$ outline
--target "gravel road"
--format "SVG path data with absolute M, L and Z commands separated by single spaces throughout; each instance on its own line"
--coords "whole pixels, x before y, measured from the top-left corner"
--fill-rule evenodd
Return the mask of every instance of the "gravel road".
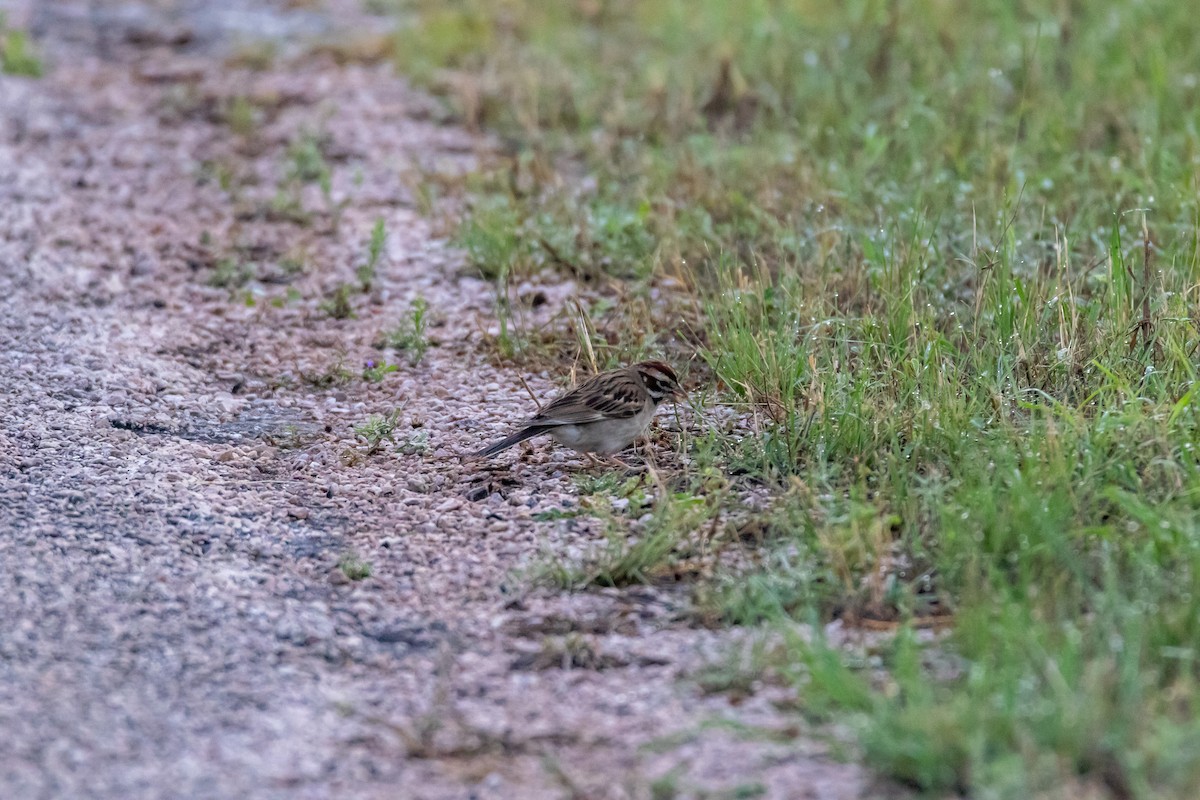
M 776 706 L 787 695 L 767 686 L 737 703 L 701 692 L 688 675 L 733 649 L 743 633 L 697 629 L 687 623 L 686 594 L 666 588 L 565 593 L 529 590 L 520 572 L 546 552 L 578 552 L 601 537 L 587 522 L 540 514 L 575 504 L 574 458 L 543 444 L 480 472 L 460 457 L 529 411 L 529 401 L 512 372 L 494 366 L 482 342 L 492 320 L 492 289 L 470 273 L 410 192 L 415 169 L 466 169 L 490 144 L 446 123 L 437 105 L 410 89 L 385 64 L 338 64 L 311 46 L 346 28 L 387 30 L 354 3 L 178 2 L 5 2 L 10 21 L 33 28 L 49 69 L 40 80 L 0 75 L 0 796 L 8 798 L 649 798 L 652 784 L 681 797 L 853 798 L 886 796 L 860 767 L 835 761 Z M 289 146 L 315 140 L 333 172 L 328 197 L 314 184 L 295 190 L 311 218 L 299 225 L 274 202 L 289 167 Z M 432 347 L 418 365 L 374 346 L 420 296 L 430 305 Z M 374 220 L 384 219 L 389 240 L 371 290 L 350 295 L 353 317 L 336 319 L 320 306 L 341 282 L 354 285 Z M 396 442 L 369 456 L 353 426 L 396 410 Z M 250 98 L 258 116 L 252 136 L 231 132 L 230 111 L 237 97 Z M 376 383 L 361 378 L 364 362 L 390 358 L 402 366 Z M 272 36 L 273 63 L 245 65 L 263 31 Z M 249 264 L 252 275 L 242 287 L 217 286 L 229 265 Z M 352 582 L 338 563 L 350 556 L 370 564 L 371 576 Z M 544 286 L 551 307 L 574 290 L 568 283 Z M 550 393 L 555 381 L 534 375 L 533 389 Z

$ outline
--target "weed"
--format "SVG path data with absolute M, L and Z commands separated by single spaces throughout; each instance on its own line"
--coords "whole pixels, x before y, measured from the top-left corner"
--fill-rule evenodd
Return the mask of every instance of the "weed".
M 306 131 L 290 143 L 286 151 L 287 165 L 285 172 L 285 180 L 309 184 L 315 183 L 319 184 L 330 179 L 331 170 L 324 156 L 320 136 Z
M 405 455 L 420 455 L 430 452 L 429 435 L 428 431 L 422 430 L 416 430 L 409 433 L 405 440 L 399 444 L 396 449 L 398 453 Z
M 372 455 L 378 452 L 382 447 L 384 442 L 394 442 L 394 432 L 400 420 L 401 411 L 397 409 L 384 415 L 373 415 L 365 422 L 354 427 L 354 433 L 366 446 L 366 455 Z
M 502 356 L 510 358 L 515 354 L 520 344 L 512 327 L 512 309 L 508 295 L 510 278 L 523 251 L 519 236 L 519 219 L 513 205 L 502 197 L 492 196 L 479 201 L 460 231 L 458 242 L 466 251 L 470 261 L 484 278 L 492 280 L 495 286 L 495 304 L 499 326 L 498 345 Z
M 337 566 L 345 576 L 347 578 L 352 581 L 360 581 L 372 576 L 372 566 L 369 562 L 362 559 L 354 552 L 349 552 L 342 555 L 339 559 Z
M 280 258 L 279 263 L 279 267 L 285 276 L 289 278 L 305 273 L 307 271 L 309 262 L 309 255 L 302 249 L 293 249 Z
M 272 219 L 290 222 L 303 226 L 309 226 L 312 221 L 312 214 L 304 207 L 303 200 L 298 190 L 294 187 L 280 187 L 273 196 L 268 206 L 268 216 Z
M 579 494 L 583 496 L 603 495 L 624 498 L 630 497 L 644 488 L 645 484 L 644 476 L 627 477 L 620 470 L 609 470 L 595 473 L 580 473 L 573 476 L 573 481 Z
M 219 188 L 233 199 L 237 200 L 243 180 L 239 175 L 235 167 L 223 160 L 207 160 L 202 162 L 197 166 L 196 175 L 197 185 L 203 185 L 215 182 Z
M 342 283 L 337 285 L 324 300 L 319 303 L 319 309 L 329 316 L 335 319 L 350 319 L 355 317 L 353 306 L 350 299 L 352 291 L 351 287 L 347 284 Z
M 256 272 L 253 264 L 244 262 L 235 257 L 225 257 L 217 261 L 212 272 L 207 280 L 208 285 L 221 288 L 236 289 L 245 285 L 256 277 Z
M 237 95 L 228 101 L 222 113 L 223 120 L 229 127 L 232 132 L 244 138 L 250 138 L 256 134 L 261 123 L 262 112 L 250 99 L 243 95 Z
M 270 69 L 278 55 L 278 45 L 272 40 L 265 38 L 257 38 L 239 43 L 225 61 L 226 66 L 232 69 L 247 69 L 257 71 L 264 71 Z
M 271 298 L 270 303 L 272 307 L 281 308 L 297 303 L 303 299 L 302 294 L 294 287 L 288 286 L 282 296 L 276 296 Z
M 379 218 L 373 227 L 368 246 L 368 253 L 366 261 L 357 268 L 357 275 L 363 292 L 369 292 L 376 275 L 376 271 L 384 251 L 387 237 L 384 221 Z
M 311 223 L 312 214 L 305 206 L 303 198 L 303 187 L 314 184 L 318 187 L 331 220 L 332 231 L 337 231 L 347 200 L 336 202 L 333 197 L 333 171 L 325 156 L 326 138 L 321 135 L 306 131 L 297 136 L 287 148 L 280 184 L 268 210 L 273 217 L 307 225 Z
M 306 383 L 318 389 L 325 389 L 349 383 L 353 378 L 352 372 L 346 367 L 344 358 L 340 358 L 323 372 L 315 373 L 300 371 L 300 378 Z
M 667 494 L 659 500 L 653 512 L 634 524 L 600 510 L 596 512 L 608 522 L 605 544 L 574 564 L 557 558 L 550 558 L 536 570 L 538 579 L 563 588 L 579 588 L 591 585 L 616 586 L 651 582 L 659 578 L 672 578 L 671 565 L 681 558 L 685 543 L 707 517 L 711 508 L 704 499 L 685 494 Z
M 653 780 L 649 785 L 651 800 L 675 800 L 680 796 L 679 779 L 683 771 L 683 767 L 678 767 Z
M 424 298 L 418 297 L 410 305 L 407 318 L 393 329 L 385 333 L 382 340 L 383 347 L 407 353 L 411 364 L 415 366 L 421 361 L 429 346 L 429 342 L 426 334 L 428 305 Z
M 398 371 L 399 367 L 394 364 L 390 364 L 385 361 L 377 363 L 373 360 L 369 360 L 365 363 L 362 375 L 364 379 L 370 382 L 380 382 L 387 374 Z
M 41 60 L 31 46 L 28 36 L 24 31 L 8 28 L 2 13 L 0 13 L 0 70 L 5 74 L 39 78 L 43 73 L 44 68 Z
M 306 446 L 314 437 L 310 434 L 302 432 L 298 426 L 289 424 L 281 432 L 264 434 L 264 441 L 274 447 L 281 449 L 300 449 Z

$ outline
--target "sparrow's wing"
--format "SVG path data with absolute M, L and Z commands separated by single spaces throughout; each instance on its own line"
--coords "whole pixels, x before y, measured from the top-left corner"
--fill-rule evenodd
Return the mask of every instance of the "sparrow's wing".
M 623 370 L 621 372 L 601 374 L 587 381 L 548 404 L 541 412 L 527 421 L 526 425 L 552 427 L 556 426 L 585 424 L 610 419 L 624 419 L 636 416 L 645 407 L 646 391 L 635 379 Z

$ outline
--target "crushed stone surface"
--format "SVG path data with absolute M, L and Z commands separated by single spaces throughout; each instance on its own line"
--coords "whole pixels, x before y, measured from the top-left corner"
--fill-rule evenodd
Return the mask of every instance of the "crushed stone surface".
M 495 366 L 485 340 L 494 323 L 492 286 L 474 276 L 423 211 L 411 177 L 422 169 L 465 170 L 490 143 L 449 124 L 437 104 L 409 88 L 388 66 L 304 55 L 306 44 L 349 28 L 385 32 L 392 23 L 352 3 L 3 1 L 10 22 L 31 29 L 48 66 L 43 78 L 0 77 L 0 795 L 7 798 L 650 798 L 655 781 L 676 795 L 836 799 L 886 796 L 861 766 L 840 762 L 785 709 L 788 693 L 766 687 L 739 700 L 703 692 L 690 676 L 736 649 L 744 633 L 696 628 L 687 621 L 687 592 L 659 586 L 580 592 L 530 591 L 524 573 L 546 555 L 584 552 L 604 535 L 584 518 L 550 518 L 578 504 L 579 458 L 541 443 L 482 467 L 462 458 L 530 412 L 530 401 L 512 371 Z M 273 205 L 290 169 L 289 146 L 316 140 L 330 167 L 329 192 L 310 182 L 294 189 L 310 218 L 300 225 Z M 417 297 L 428 302 L 431 347 L 419 363 L 375 345 L 384 332 L 403 322 Z M 384 220 L 388 241 L 369 292 L 356 287 L 375 220 Z M 273 64 L 251 70 L 229 54 L 263 34 L 281 44 Z M 375 454 L 354 430 L 370 417 L 395 412 L 396 429 Z M 236 134 L 225 120 L 236 97 L 254 99 L 254 133 Z M 344 283 L 354 316 L 337 320 L 321 306 Z M 364 364 L 386 360 L 400 367 L 377 382 L 363 380 Z M 214 285 L 228 266 L 252 265 L 242 286 Z M 352 581 L 338 564 L 350 556 L 370 565 L 370 577 Z M 533 390 L 549 394 L 560 384 L 547 374 L 528 376 Z M 547 297 L 569 298 L 570 284 L 554 283 Z

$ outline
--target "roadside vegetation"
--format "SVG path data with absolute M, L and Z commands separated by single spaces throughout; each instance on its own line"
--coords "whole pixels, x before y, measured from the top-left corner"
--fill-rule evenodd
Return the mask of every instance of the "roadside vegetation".
M 746 423 L 734 429 L 713 425 L 683 437 L 684 462 L 663 470 L 665 485 L 621 489 L 606 505 L 610 544 L 587 565 L 555 564 L 550 577 L 562 586 L 654 580 L 700 552 L 741 551 L 695 584 L 698 606 L 711 622 L 783 630 L 782 643 L 743 666 L 794 684 L 803 713 L 855 732 L 866 764 L 925 791 L 983 797 L 1193 797 L 1200 777 L 1200 432 L 1196 392 L 1200 339 L 1200 49 L 1200 16 L 1176 2 L 815 2 L 797 1 L 429 2 L 402 4 L 393 48 L 398 68 L 440 95 L 461 121 L 498 133 L 508 152 L 466 180 L 458 236 L 481 274 L 496 282 L 497 355 L 519 366 L 561 356 L 523 322 L 511 287 L 547 269 L 591 287 L 565 314 L 583 352 L 601 367 L 655 351 L 691 368 L 699 418 L 715 403 L 736 405 Z M 870 655 L 799 634 L 796 620 L 893 631 Z M 751 490 L 768 496 L 764 511 L 732 516 L 733 501 Z M 423 194 L 438 197 L 448 189 L 430 174 Z
M 5 74 L 35 78 L 40 77 L 43 73 L 43 63 L 25 31 L 8 27 L 4 13 L 0 10 L 0 72 Z

